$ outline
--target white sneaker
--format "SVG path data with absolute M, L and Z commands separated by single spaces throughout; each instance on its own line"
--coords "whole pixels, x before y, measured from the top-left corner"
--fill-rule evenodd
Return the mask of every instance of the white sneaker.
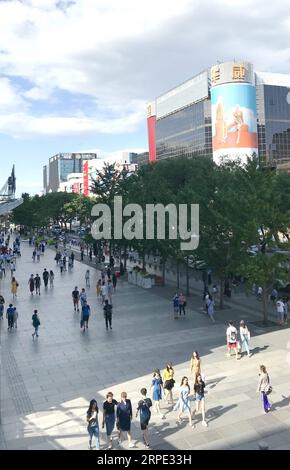
M 131 442 L 129 445 L 129 448 L 134 448 L 135 447 L 134 443 Z
M 208 426 L 206 421 L 202 421 L 202 425 L 206 427 Z

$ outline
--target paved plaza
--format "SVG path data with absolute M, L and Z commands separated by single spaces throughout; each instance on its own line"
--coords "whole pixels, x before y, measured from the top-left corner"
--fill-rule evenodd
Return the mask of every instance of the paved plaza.
M 189 362 L 192 351 L 199 350 L 207 386 L 206 403 L 208 428 L 202 427 L 200 414 L 195 417 L 195 429 L 190 429 L 186 418 L 180 426 L 176 422 L 176 414 L 164 400 L 160 405 L 167 417 L 163 420 L 153 412 L 150 428 L 150 441 L 152 449 L 257 449 L 260 442 L 265 441 L 271 449 L 290 449 L 290 346 L 289 329 L 273 326 L 266 329 L 259 324 L 260 314 L 249 302 L 244 303 L 242 295 L 226 303 L 229 308 L 216 312 L 216 323 L 212 324 L 202 312 L 202 299 L 198 291 L 189 299 L 187 317 L 177 321 L 173 319 L 171 300 L 173 289 L 156 287 L 148 291 L 120 280 L 113 298 L 113 331 L 106 331 L 100 301 L 96 298 L 95 285 L 100 273 L 91 268 L 91 287 L 88 291 L 88 300 L 92 310 L 88 331 L 84 333 L 80 330 L 79 315 L 73 311 L 71 297 L 74 286 L 83 287 L 86 265 L 76 261 L 73 272 L 61 275 L 54 261 L 54 252 L 48 249 L 38 264 L 31 261 L 31 248 L 23 241 L 21 259 L 17 260 L 16 277 L 20 285 L 16 304 L 19 312 L 18 329 L 9 333 L 5 319 L 1 325 L 1 410 L 0 449 L 87 449 L 86 412 L 90 398 L 96 398 L 100 405 L 110 389 L 118 400 L 122 391 L 127 391 L 135 412 L 141 386 L 150 389 L 152 373 L 155 368 L 163 369 L 168 360 L 174 363 L 176 384 L 173 397 L 177 398 L 177 389 L 183 375 L 189 375 Z M 226 323 L 231 317 L 237 322 L 243 318 L 247 321 L 252 334 L 251 345 L 254 355 L 250 358 L 244 357 L 239 360 L 226 357 L 225 340 Z M 271 398 L 273 408 L 269 415 L 263 415 L 261 400 L 256 390 L 259 364 L 267 365 L 273 387 Z M 55 271 L 55 287 L 45 292 L 42 285 L 41 297 L 31 298 L 28 288 L 28 279 L 31 273 L 42 275 L 44 267 Z M 39 339 L 33 342 L 31 319 L 34 307 L 39 310 L 41 323 Z M 133 418 L 132 433 L 136 449 L 143 449 L 139 420 Z M 7 304 L 12 301 L 10 291 L 10 272 L 5 279 L 0 281 L 0 291 L 4 296 Z M 101 430 L 101 449 L 106 447 L 105 433 Z M 126 449 L 128 444 L 126 440 L 121 446 Z M 114 431 L 115 449 L 117 439 Z

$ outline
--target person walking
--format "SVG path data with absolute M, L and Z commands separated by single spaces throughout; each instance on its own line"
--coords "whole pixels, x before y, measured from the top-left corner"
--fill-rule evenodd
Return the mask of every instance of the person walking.
M 54 274 L 53 270 L 50 270 L 49 275 L 50 288 L 53 288 L 54 286 Z
M 127 393 L 122 391 L 121 396 L 121 400 L 117 406 L 117 428 L 119 432 L 118 441 L 120 447 L 122 440 L 122 433 L 126 431 L 128 439 L 130 448 L 135 447 L 132 441 L 131 428 L 131 423 L 133 414 L 132 411 L 132 406 L 131 401 L 127 397 Z
M 43 274 L 42 278 L 43 276 L 44 286 L 46 290 L 48 288 L 49 274 L 49 273 L 45 267 Z
M 112 449 L 113 445 L 112 433 L 114 429 L 115 425 L 116 417 L 116 408 L 118 404 L 118 402 L 113 398 L 113 394 L 112 392 L 108 392 L 106 396 L 106 401 L 104 401 L 103 406 L 103 417 L 102 428 L 106 427 L 106 432 L 108 447 L 108 449 Z
M 36 250 L 34 249 L 32 253 L 32 258 L 34 263 L 36 260 Z
M 80 295 L 80 302 L 82 307 L 87 300 L 87 295 L 85 289 L 86 288 L 82 288 Z
M 280 297 L 276 303 L 276 307 L 278 319 L 279 324 L 282 325 L 284 321 L 284 304 L 282 299 Z
M 104 315 L 106 327 L 107 332 L 108 330 L 108 326 L 110 326 L 111 331 L 112 329 L 112 305 L 110 304 L 109 303 L 107 299 L 105 300 L 104 311 Z
M 195 384 L 198 375 L 201 374 L 201 360 L 197 351 L 193 351 L 190 363 L 190 372 L 193 380 L 193 384 Z
M 166 399 L 168 404 L 174 404 L 173 399 L 173 393 L 172 391 L 174 387 L 175 382 L 174 377 L 174 370 L 171 362 L 167 363 L 166 367 L 163 373 L 164 386 L 164 390 L 168 391 L 166 396 L 165 397 L 165 401 Z
M 74 311 L 80 312 L 79 311 L 79 306 L 80 296 L 77 285 L 72 292 L 72 297 L 73 301 Z
M 74 262 L 75 256 L 73 251 L 72 250 L 70 257 L 72 265 L 72 268 L 74 266 Z
M 107 295 L 109 303 L 112 305 L 112 299 L 113 291 L 113 287 L 112 283 L 110 279 L 108 279 L 107 288 Z
M 6 317 L 8 321 L 8 331 L 11 331 L 14 325 L 14 317 L 15 307 L 13 307 L 13 304 L 9 304 L 9 308 L 8 306 L 6 313 Z
M 236 356 L 236 359 L 238 359 L 238 354 L 237 335 L 237 330 L 234 325 L 233 322 L 234 321 L 229 321 L 228 326 L 226 333 L 227 343 L 227 356 L 230 357 L 231 355 L 231 351 L 233 348 Z
M 204 395 L 205 383 L 202 378 L 201 374 L 197 374 L 196 381 L 194 385 L 195 396 L 196 406 L 195 414 L 199 413 L 199 408 L 201 408 L 202 420 L 202 425 L 206 427 L 207 427 L 207 423 L 205 419 L 205 397 Z
M 15 261 L 12 259 L 10 263 L 11 279 L 14 277 L 14 272 L 15 274 L 16 268 Z
M 179 297 L 177 292 L 172 299 L 173 305 L 174 319 L 178 319 L 179 305 Z
M 34 279 L 35 284 L 36 296 L 37 294 L 40 295 L 41 277 L 40 279 L 40 277 L 37 273 Z
M 250 332 L 247 326 L 244 321 L 245 320 L 241 320 L 240 323 L 240 329 L 239 334 L 240 332 L 241 348 L 241 355 L 244 349 L 249 357 L 251 357 L 249 346 L 250 336 Z
M 100 449 L 99 435 L 99 431 L 98 416 L 99 411 L 98 407 L 97 402 L 95 399 L 91 399 L 89 407 L 87 411 L 87 421 L 88 425 L 87 428 L 89 436 L 89 441 L 88 448 L 93 451 L 93 438 L 95 438 L 95 446 L 96 450 Z
M 106 286 L 105 281 L 103 281 L 101 289 L 102 303 L 103 304 L 104 304 L 107 297 L 107 292 L 108 294 L 107 288 L 107 284 Z
M 278 292 L 276 288 L 273 288 L 270 295 L 270 299 L 269 299 L 273 304 L 274 306 L 277 300 L 278 294 Z
M 16 306 L 14 309 L 13 324 L 16 329 L 17 329 L 18 313 L 17 308 L 16 310 Z
M 179 316 L 181 316 L 181 312 L 183 312 L 184 317 L 186 313 L 185 311 L 186 303 L 186 299 L 182 292 L 179 295 Z
M 81 255 L 81 260 L 83 263 L 84 257 L 84 250 L 82 247 L 80 251 Z
M 177 420 L 177 421 L 180 425 L 182 422 L 181 418 L 183 413 L 187 413 L 189 418 L 189 426 L 194 427 L 194 425 L 192 422 L 191 408 L 190 397 L 190 387 L 188 381 L 188 379 L 185 375 L 182 379 L 181 384 L 179 390 L 179 397 L 177 402 L 174 408 L 174 411 L 178 411 Z
M 62 275 L 64 270 L 64 262 L 62 258 L 60 258 L 59 261 L 60 274 Z
M 139 413 L 140 415 L 140 425 L 143 436 L 143 441 L 146 449 L 150 449 L 149 443 L 148 428 L 151 416 L 151 412 L 150 408 L 152 407 L 152 402 L 150 398 L 147 398 L 147 389 L 143 387 L 140 391 L 141 395 L 141 398 L 138 403 L 136 414 L 136 418 L 137 418 Z
M 112 275 L 112 279 L 113 289 L 115 293 L 116 291 L 117 281 L 117 277 L 115 272 L 114 271 Z
M 151 388 L 153 388 L 153 394 L 152 396 L 154 404 L 154 408 L 155 410 L 159 415 L 162 419 L 165 419 L 165 415 L 161 412 L 160 406 L 160 402 L 162 398 L 163 384 L 162 378 L 159 370 L 156 370 L 153 375 Z
M 87 301 L 84 301 L 83 306 L 82 304 L 81 319 L 80 325 L 84 332 L 85 332 L 85 329 L 88 329 L 88 325 L 90 314 L 91 312 L 90 307 L 87 303 Z
M 262 400 L 263 404 L 264 413 L 266 414 L 270 411 L 271 407 L 271 405 L 268 400 L 268 396 L 272 391 L 272 387 L 270 383 L 270 379 L 267 371 L 265 366 L 261 364 L 260 368 L 259 379 L 257 390 L 257 392 L 261 393 Z
M 30 293 L 32 296 L 34 293 L 35 287 L 35 283 L 33 274 L 32 273 L 28 281 L 28 282 Z
M 85 275 L 85 279 L 86 287 L 90 288 L 90 271 L 91 270 L 87 269 Z
M 38 338 L 39 335 L 38 332 L 40 324 L 40 320 L 38 315 L 38 311 L 36 310 L 34 310 L 34 312 L 32 316 L 32 324 L 34 328 L 34 333 L 33 331 L 32 336 L 34 341 L 35 335 Z
M 4 315 L 5 302 L 5 300 L 3 296 L 3 295 L 0 294 L 0 319 L 4 320 L 3 319 Z
M 96 290 L 97 298 L 101 297 L 101 289 L 102 283 L 101 279 L 99 279 L 96 286 Z
M 15 277 L 12 277 L 11 284 L 11 292 L 13 296 L 13 301 L 17 296 L 17 292 L 19 285 Z
M 214 315 L 214 303 L 213 299 L 210 294 L 209 297 L 207 301 L 207 311 L 208 315 L 213 323 L 215 322 Z

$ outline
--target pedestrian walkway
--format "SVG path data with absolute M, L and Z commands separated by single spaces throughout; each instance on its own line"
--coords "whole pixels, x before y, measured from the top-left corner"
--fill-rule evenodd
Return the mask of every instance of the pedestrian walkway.
M 230 449 L 257 448 L 260 441 L 266 441 L 271 448 L 290 448 L 290 359 L 289 330 L 275 328 L 264 330 L 250 324 L 257 319 L 256 313 L 237 306 L 217 313 L 216 323 L 212 324 L 202 312 L 200 296 L 190 298 L 187 316 L 176 321 L 173 317 L 171 298 L 174 291 L 169 287 L 147 291 L 119 280 L 113 300 L 113 331 L 106 331 L 102 308 L 95 294 L 95 285 L 100 273 L 91 268 L 91 287 L 88 291 L 88 301 L 92 310 L 88 331 L 84 333 L 80 330 L 79 315 L 73 311 L 71 292 L 76 285 L 80 288 L 85 285 L 86 265 L 76 261 L 73 271 L 61 275 L 55 265 L 53 250 L 47 250 L 39 264 L 32 262 L 30 247 L 22 243 L 22 257 L 17 263 L 16 277 L 20 285 L 17 303 L 19 313 L 18 330 L 8 333 L 5 319 L 1 326 L 1 416 L 0 449 L 87 449 L 87 436 L 85 416 L 90 398 L 96 398 L 99 406 L 110 389 L 118 400 L 122 391 L 126 391 L 133 404 L 134 412 L 140 396 L 139 389 L 144 386 L 150 389 L 152 373 L 155 368 L 163 369 L 168 359 L 174 363 L 175 371 L 174 399 L 177 399 L 177 389 L 183 375 L 189 375 L 189 360 L 193 350 L 198 350 L 202 358 L 207 387 L 206 402 L 208 428 L 202 427 L 200 414 L 194 420 L 196 428 L 191 430 L 185 421 L 180 425 L 176 425 L 176 415 L 163 400 L 160 405 L 167 417 L 162 421 L 153 411 L 149 435 L 152 449 Z M 237 360 L 225 357 L 225 324 L 231 315 L 234 319 L 247 318 L 252 334 L 253 357 Z M 258 368 L 262 362 L 268 367 L 273 386 L 271 399 L 275 405 L 269 416 L 263 415 L 260 397 L 256 392 Z M 30 274 L 42 274 L 44 267 L 55 271 L 55 288 L 42 291 L 41 296 L 30 298 L 27 282 Z M 38 308 L 41 322 L 39 338 L 33 342 L 31 319 L 34 308 Z M 138 450 L 143 448 L 139 422 L 134 417 L 132 428 L 133 439 Z M 9 276 L 0 282 L 0 290 L 8 304 L 11 300 Z M 101 431 L 101 447 L 105 448 L 105 434 Z M 121 447 L 127 448 L 126 441 Z M 116 432 L 113 439 L 116 445 Z

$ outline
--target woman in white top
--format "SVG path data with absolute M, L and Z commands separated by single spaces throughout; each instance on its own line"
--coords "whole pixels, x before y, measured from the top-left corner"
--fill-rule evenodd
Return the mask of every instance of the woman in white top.
M 263 403 L 264 413 L 266 414 L 270 411 L 271 407 L 271 405 L 268 400 L 268 395 L 272 392 L 272 388 L 270 384 L 270 379 L 267 371 L 265 366 L 261 364 L 260 368 L 259 379 L 257 390 L 258 393 L 261 393 Z
M 241 349 L 241 354 L 245 349 L 249 358 L 251 355 L 249 347 L 250 335 L 250 331 L 249 331 L 247 326 L 243 320 L 241 321 L 240 322 L 240 331 Z
M 174 408 L 175 411 L 178 411 L 177 421 L 180 425 L 181 423 L 181 417 L 183 413 L 187 413 L 189 418 L 189 426 L 193 427 L 194 429 L 194 425 L 192 421 L 191 405 L 190 396 L 190 387 L 188 381 L 188 379 L 185 375 L 182 379 L 181 384 L 179 390 L 179 397 L 177 402 Z

